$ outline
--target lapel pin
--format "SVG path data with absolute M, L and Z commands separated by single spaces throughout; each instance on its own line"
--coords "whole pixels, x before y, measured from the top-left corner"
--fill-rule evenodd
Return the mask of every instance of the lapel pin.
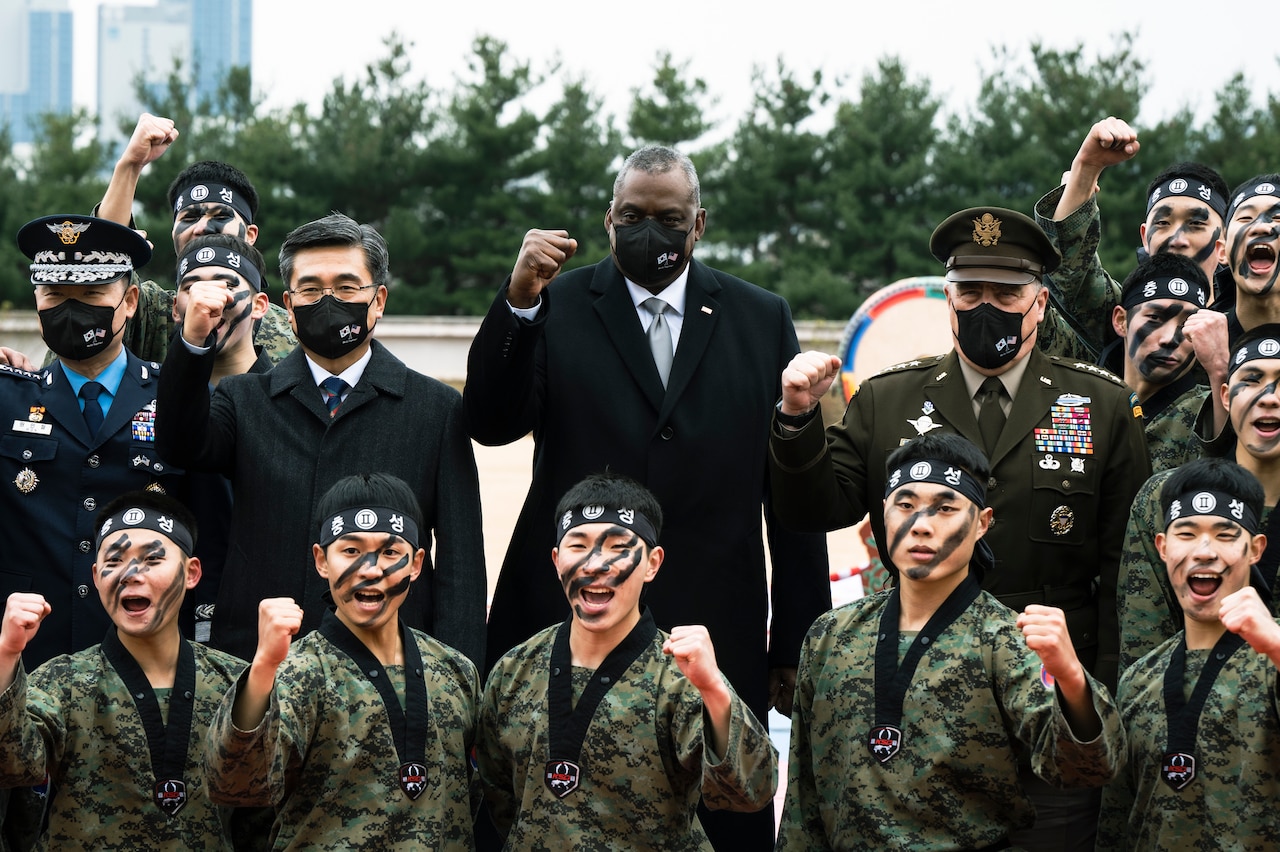
M 709 306 L 704 305 L 700 307 L 700 311 L 710 316 L 713 312 Z

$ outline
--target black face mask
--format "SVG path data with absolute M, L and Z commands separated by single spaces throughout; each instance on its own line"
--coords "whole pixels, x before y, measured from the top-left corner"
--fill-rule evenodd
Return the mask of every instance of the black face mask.
M 75 299 L 67 299 L 55 307 L 38 311 L 44 342 L 56 355 L 71 361 L 82 361 L 87 360 L 105 351 L 117 333 L 113 327 L 116 309 L 120 306 L 90 305 Z
M 648 288 L 663 280 L 672 278 L 688 259 L 685 253 L 685 243 L 690 232 L 664 226 L 651 219 L 645 219 L 637 223 L 628 225 L 614 224 L 614 253 L 617 264 L 626 277 L 642 287 Z
M 967 311 L 956 311 L 957 329 L 956 337 L 959 348 L 971 363 L 981 368 L 992 370 L 1006 365 L 1019 351 L 1023 342 L 1021 331 L 1022 320 L 1027 314 L 1000 310 L 990 303 L 985 303 Z
M 357 349 L 370 334 L 373 327 L 366 322 L 371 302 L 343 302 L 327 294 L 311 305 L 293 305 L 297 337 L 306 348 L 327 359 L 336 360 Z

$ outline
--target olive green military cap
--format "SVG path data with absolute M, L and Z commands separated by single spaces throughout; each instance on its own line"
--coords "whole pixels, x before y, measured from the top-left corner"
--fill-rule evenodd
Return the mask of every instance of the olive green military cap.
M 1061 255 L 1040 227 L 1030 217 L 1013 210 L 997 207 L 973 207 L 951 215 L 936 228 L 930 239 L 930 251 L 945 267 L 947 281 L 980 281 L 994 283 L 1029 284 L 1057 268 L 1061 261 Z

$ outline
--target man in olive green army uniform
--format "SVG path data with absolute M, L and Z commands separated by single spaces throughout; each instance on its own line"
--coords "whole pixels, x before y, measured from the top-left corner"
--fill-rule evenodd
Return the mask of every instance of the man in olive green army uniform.
M 460 652 L 405 624 L 399 614 L 411 584 L 420 576 L 426 556 L 419 530 L 428 535 L 417 499 L 406 482 L 389 474 L 371 473 L 342 477 L 322 497 L 316 511 L 321 520 L 312 550 L 315 570 L 327 583 L 332 607 L 324 612 L 319 628 L 294 641 L 302 626 L 303 610 L 292 598 L 266 598 L 259 603 L 258 644 L 251 665 L 229 691 L 211 723 L 203 766 L 210 799 L 221 804 L 275 808 L 269 842 L 276 849 L 470 850 L 474 847 L 470 753 L 474 743 L 479 684 L 475 666 Z
M 168 199 L 174 218 L 172 237 L 176 256 L 181 257 L 190 239 L 203 234 L 228 233 L 255 245 L 258 235 L 258 193 L 243 172 L 223 162 L 203 161 L 192 164 L 179 173 L 168 189 Z M 111 181 L 95 215 L 133 228 L 132 209 L 137 183 L 145 166 L 163 155 L 180 134 L 170 119 L 143 113 L 114 170 Z M 163 362 L 175 323 L 182 319 L 175 307 L 175 291 L 152 281 L 139 281 L 140 292 L 138 309 L 125 331 L 125 345 L 142 359 Z M 271 303 L 265 315 L 255 321 L 254 344 L 275 364 L 295 349 L 297 342 L 284 307 Z
M 1062 786 L 1100 787 L 1112 778 L 1122 757 L 1120 718 L 1107 690 L 1088 675 L 1075 654 L 1061 609 L 1032 604 L 1017 614 L 980 589 L 980 581 L 992 558 L 985 541 L 993 513 L 986 503 L 987 461 L 970 442 L 957 435 L 940 432 L 917 437 L 890 454 L 881 518 L 889 536 L 884 552 L 900 569 L 897 586 L 827 613 L 812 626 L 802 650 L 792 722 L 786 796 L 777 849 L 784 850 L 993 849 L 1007 847 L 1013 830 L 1031 825 L 1035 814 L 1019 776 L 1019 753 L 1027 753 L 1036 776 Z
M 1194 348 L 1184 332 L 1185 326 L 1206 304 L 1210 288 L 1201 267 L 1186 256 L 1163 252 L 1144 258 L 1122 284 L 1121 303 L 1114 308 L 1111 321 L 1121 338 L 1105 349 L 1102 364 L 1123 378 L 1139 399 L 1153 472 L 1161 472 L 1202 456 L 1205 444 L 1196 436 L 1196 424 L 1206 400 L 1217 403 L 1209 407 L 1217 432 L 1227 419 L 1218 394 L 1210 394 L 1196 360 Z
M 1206 447 L 1206 455 L 1229 458 L 1253 474 L 1261 482 L 1265 492 L 1265 504 L 1258 521 L 1271 540 L 1280 540 L 1280 517 L 1272 509 L 1280 499 L 1280 395 L 1276 394 L 1280 378 L 1280 324 L 1272 323 L 1247 331 L 1230 351 L 1228 382 L 1215 390 L 1226 409 L 1230 427 Z M 1154 540 L 1164 527 L 1159 508 L 1165 486 L 1173 471 L 1165 471 L 1152 476 L 1135 495 L 1128 522 L 1118 581 L 1118 611 L 1120 626 L 1120 667 L 1122 672 L 1183 627 L 1180 607 Z M 1280 547 L 1272 547 L 1258 565 L 1259 577 L 1267 584 L 1274 587 L 1280 560 Z
M 37 849 L 231 850 L 230 810 L 210 803 L 199 767 L 206 729 L 223 696 L 245 666 L 242 660 L 182 638 L 177 622 L 184 595 L 201 579 L 200 560 L 192 555 L 196 531 L 192 516 L 179 501 L 155 492 L 136 490 L 111 501 L 98 516 L 96 556 L 92 576 L 99 597 L 113 624 L 102 643 L 73 654 L 56 656 L 28 674 L 22 657 L 54 606 L 38 593 L 17 591 L 8 597 L 0 630 L 0 787 L 41 785 L 46 819 Z
M 937 430 L 960 434 L 987 451 L 992 471 L 986 492 L 995 517 L 988 539 L 996 559 L 982 586 L 1016 611 L 1033 602 L 1063 609 L 1081 662 L 1105 685 L 1115 682 L 1118 640 L 1115 585 L 1126 515 L 1133 496 L 1150 471 L 1136 400 L 1118 378 L 1094 365 L 1048 357 L 1036 350 L 1037 331 L 1048 299 L 1041 277 L 1058 266 L 1059 256 L 1042 231 L 1026 216 L 1000 207 L 978 207 L 955 213 L 935 229 L 929 248 L 946 269 L 946 292 L 955 347 L 951 353 L 895 365 L 864 382 L 852 398 L 843 419 L 824 433 L 817 406 L 840 372 L 840 358 L 816 352 L 798 354 L 781 376 L 783 392 L 770 438 L 772 503 L 783 523 L 802 531 L 831 530 L 859 522 L 884 494 L 886 455 L 907 440 Z M 1039 812 L 1038 837 L 1061 843 L 1076 836 L 1073 848 L 1090 844 L 1094 825 L 1080 801 L 1090 793 L 1032 790 Z M 1076 828 L 1068 830 L 1050 816 L 1059 798 Z M 887 542 L 882 517 L 870 511 L 876 542 Z M 1033 837 L 1014 840 L 1041 849 Z M 1028 769 L 1026 785 L 1037 784 Z
M 1159 499 L 1163 527 L 1155 537 L 1160 563 L 1181 608 L 1183 628 L 1123 672 L 1117 696 L 1127 735 L 1127 762 L 1104 792 L 1097 849 L 1111 852 L 1225 849 L 1253 852 L 1275 849 L 1280 827 L 1276 807 L 1280 768 L 1275 757 L 1280 746 L 1280 629 L 1271 610 L 1268 585 L 1255 571 L 1270 542 L 1260 533 L 1265 491 L 1251 473 L 1227 459 L 1207 458 L 1189 463 L 1170 474 Z
M 577 483 L 560 501 L 554 518 L 557 544 L 550 555 L 572 610 L 568 621 L 545 629 L 502 656 L 490 673 L 481 707 L 476 758 L 492 823 L 507 849 L 625 848 L 635 850 L 710 850 L 712 846 L 696 814 L 700 794 L 709 808 L 754 813 L 770 804 L 777 788 L 777 757 L 767 732 L 719 670 L 707 628 L 699 625 L 675 626 L 669 634 L 660 631 L 639 598 L 662 564 L 662 513 L 655 497 L 641 485 L 618 475 L 600 474 Z

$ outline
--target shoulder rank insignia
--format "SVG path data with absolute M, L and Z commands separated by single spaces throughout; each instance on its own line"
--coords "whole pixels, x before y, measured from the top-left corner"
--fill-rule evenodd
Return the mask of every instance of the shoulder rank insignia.
M 1124 386 L 1123 380 L 1104 368 L 1095 365 L 1077 361 L 1075 362 L 1067 362 L 1063 361 L 1064 365 L 1076 370 L 1089 373 L 1106 379 L 1118 385 Z
M 945 358 L 945 354 L 941 355 L 913 359 L 888 366 L 876 373 L 877 376 L 899 371 L 933 366 Z
M 0 374 L 39 382 L 44 376 L 44 372 L 34 372 L 19 369 L 6 364 L 0 364 Z

